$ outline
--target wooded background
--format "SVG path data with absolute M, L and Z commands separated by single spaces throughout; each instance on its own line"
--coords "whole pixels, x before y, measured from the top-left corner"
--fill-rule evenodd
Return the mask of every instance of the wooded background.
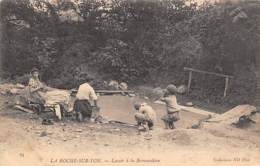
M 96 78 L 97 86 L 99 86 L 98 82 L 113 79 L 126 82 L 133 86 L 145 84 L 151 86 L 164 86 L 170 83 L 179 84 L 187 84 L 188 75 L 183 70 L 184 66 L 215 72 L 233 75 L 232 85 L 227 97 L 223 99 L 224 79 L 218 77 L 195 74 L 190 95 L 201 100 L 207 100 L 219 103 L 239 104 L 252 102 L 256 94 L 257 85 L 257 68 L 256 59 L 259 54 L 260 18 L 260 1 L 250 1 L 238 3 L 213 4 L 205 3 L 199 7 L 193 0 L 109 0 L 57 0 L 49 1 L 39 0 L 35 1 L 25 0 L 2 0 L 0 4 L 1 52 L 1 62 L 0 79 L 26 83 L 31 68 L 37 66 L 41 71 L 43 81 L 52 86 L 62 88 L 75 88 L 82 77 L 92 76 Z

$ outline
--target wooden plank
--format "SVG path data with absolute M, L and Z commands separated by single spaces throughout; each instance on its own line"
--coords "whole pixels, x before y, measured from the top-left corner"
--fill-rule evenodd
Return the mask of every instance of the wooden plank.
M 109 120 L 108 122 L 111 124 L 118 124 L 123 125 L 129 127 L 135 127 L 138 125 L 128 123 L 115 120 Z
M 132 91 L 128 91 L 118 90 L 95 90 L 96 93 L 102 93 L 111 94 L 109 93 L 113 94 L 124 93 L 131 94 L 132 92 L 132 94 L 136 92 Z M 71 90 L 72 92 L 76 93 L 77 91 L 78 90 L 75 89 Z
M 184 70 L 187 71 L 191 71 L 201 73 L 214 75 L 227 78 L 233 78 L 233 76 L 223 74 L 212 72 L 205 71 L 197 69 L 190 68 L 186 67 L 184 67 Z
M 202 115 L 206 115 L 206 116 L 210 115 L 215 117 L 216 116 L 219 114 L 207 111 L 204 110 L 199 108 L 191 107 L 180 105 L 179 105 L 181 109 L 181 111 L 190 112 Z M 163 102 L 156 102 L 156 104 L 165 105 L 165 103 Z
M 188 86 L 188 94 L 190 91 L 191 84 L 192 76 L 192 71 L 189 71 L 189 75 Z
M 34 113 L 32 110 L 25 108 L 19 105 L 16 105 L 13 107 L 24 112 L 32 114 Z
M 202 115 L 204 115 L 208 116 L 209 115 L 213 116 L 217 116 L 217 114 L 212 112 L 207 111 L 197 108 L 184 106 L 180 105 L 181 110 L 183 111 L 190 112 Z
M 224 93 L 224 97 L 226 97 L 228 88 L 229 78 L 227 76 L 225 79 L 225 86 Z
M 134 91 L 129 91 L 115 90 L 97 90 L 94 92 L 99 93 L 134 93 Z

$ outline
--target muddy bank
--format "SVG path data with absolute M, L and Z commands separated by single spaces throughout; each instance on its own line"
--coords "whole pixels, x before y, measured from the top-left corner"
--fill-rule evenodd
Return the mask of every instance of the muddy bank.
M 41 125 L 41 119 L 35 114 L 28 114 L 15 110 L 11 106 L 12 97 L 0 95 L 0 127 L 1 131 L 0 136 L 0 165 L 18 166 L 16 164 L 30 166 L 66 166 L 72 163 L 50 163 L 56 159 L 77 159 L 101 159 L 100 165 L 115 165 L 112 161 L 112 159 L 119 161 L 124 160 L 124 161 L 116 163 L 117 166 L 134 165 L 138 164 L 135 162 L 130 164 L 125 162 L 128 158 L 144 160 L 161 160 L 157 163 L 137 163 L 145 166 L 156 165 L 172 166 L 176 164 L 183 165 L 244 165 L 256 165 L 260 162 L 258 157 L 260 144 L 258 135 L 249 131 L 244 132 L 240 129 L 233 128 L 229 129 L 217 128 L 197 129 L 185 129 L 193 123 L 204 117 L 198 114 L 182 111 L 181 114 L 181 119 L 176 125 L 177 129 L 173 130 L 164 130 L 160 118 L 165 112 L 164 105 L 160 105 L 151 103 L 147 100 L 139 98 L 130 98 L 126 96 L 101 96 L 99 102 L 103 115 L 109 118 L 130 123 L 134 123 L 133 112 L 133 104 L 136 100 L 150 103 L 156 110 L 158 117 L 158 121 L 154 129 L 151 133 L 151 137 L 146 138 L 145 134 L 138 135 L 136 128 L 132 127 L 127 127 L 117 124 L 78 123 L 74 121 L 68 120 L 61 122 L 57 122 L 49 126 Z M 98 163 L 82 163 L 75 163 L 72 165 L 94 165 Z M 244 159 L 244 162 L 233 162 L 234 158 Z M 222 160 L 233 160 L 223 164 Z

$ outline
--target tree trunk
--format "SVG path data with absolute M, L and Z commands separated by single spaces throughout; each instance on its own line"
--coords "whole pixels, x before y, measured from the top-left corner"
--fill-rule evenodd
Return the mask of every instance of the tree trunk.
M 258 45 L 259 45 L 257 54 L 255 58 L 256 62 L 255 63 L 256 67 L 255 65 L 256 73 L 255 71 L 257 83 L 255 98 L 255 105 L 258 107 L 260 107 L 260 47 L 259 49 L 260 45 L 260 35 L 258 38 Z

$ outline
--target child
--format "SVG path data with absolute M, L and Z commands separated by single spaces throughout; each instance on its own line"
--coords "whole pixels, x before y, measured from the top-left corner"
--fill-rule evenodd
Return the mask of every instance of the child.
M 162 121 L 163 120 L 165 124 L 165 128 L 168 129 L 168 128 L 173 129 L 175 128 L 174 123 L 180 119 L 179 114 L 180 107 L 177 102 L 177 98 L 176 98 L 175 94 L 177 91 L 177 89 L 175 85 L 170 84 L 170 85 L 167 86 L 166 91 L 163 98 L 161 98 L 161 102 L 162 101 L 166 103 L 166 108 L 167 114 L 162 117 Z
M 135 114 L 135 118 L 137 122 L 139 130 L 140 129 L 143 127 L 148 130 L 152 130 L 154 125 L 154 123 L 156 119 L 156 114 L 152 107 L 150 106 L 146 103 L 141 103 L 143 104 L 137 103 L 134 105 L 136 111 L 138 111 Z

